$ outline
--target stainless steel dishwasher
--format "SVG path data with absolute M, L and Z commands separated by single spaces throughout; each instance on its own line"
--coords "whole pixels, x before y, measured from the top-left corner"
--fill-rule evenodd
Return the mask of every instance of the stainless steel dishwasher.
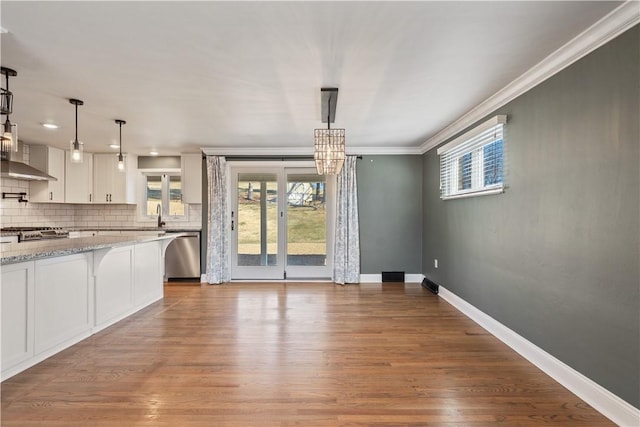
M 175 238 L 168 246 L 165 255 L 165 280 L 169 281 L 174 280 L 200 280 L 200 232 L 187 232 L 180 236 Z

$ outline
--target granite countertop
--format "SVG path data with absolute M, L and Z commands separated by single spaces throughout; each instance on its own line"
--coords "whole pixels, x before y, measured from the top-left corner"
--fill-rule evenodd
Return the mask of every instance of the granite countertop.
M 156 235 L 158 236 L 146 235 L 137 235 L 133 231 L 131 234 L 116 236 L 99 236 L 79 238 L 71 238 L 30 241 L 18 243 L 3 244 L 0 256 L 0 265 L 10 264 L 52 257 L 70 255 L 100 249 L 131 245 L 158 240 L 172 239 L 180 234 Z
M 160 228 L 156 226 L 150 226 L 146 227 L 140 226 L 131 226 L 109 227 L 68 227 L 67 229 L 70 231 L 133 231 L 131 232 L 140 231 L 154 231 L 177 232 L 201 231 L 202 227 L 200 226 L 175 226 L 171 225 Z
M 69 231 L 125 231 L 129 232 L 144 231 L 154 231 L 171 233 L 182 232 L 188 232 L 201 231 L 201 226 L 170 226 L 161 228 L 150 226 L 148 227 L 132 226 L 126 227 L 61 227 Z M 20 231 L 0 231 L 0 235 L 5 236 L 19 235 Z

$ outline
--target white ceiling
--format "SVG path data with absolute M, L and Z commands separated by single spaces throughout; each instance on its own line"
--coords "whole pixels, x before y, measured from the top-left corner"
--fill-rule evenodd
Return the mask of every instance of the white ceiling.
M 620 4 L 616 2 L 573 1 L 415 2 L 143 2 L 31 2 L 2 0 L 0 23 L 8 32 L 1 35 L 1 65 L 17 70 L 18 76 L 10 79 L 10 88 L 14 95 L 14 112 L 10 119 L 19 125 L 19 138 L 27 143 L 40 143 L 66 148 L 74 135 L 74 107 L 67 99 L 80 98 L 86 103 L 79 108 L 79 137 L 89 152 L 108 152 L 110 143 L 117 142 L 118 128 L 113 119 L 124 119 L 123 151 L 145 155 L 153 148 L 165 155 L 199 151 L 200 147 L 228 147 L 265 149 L 269 147 L 308 147 L 312 150 L 313 128 L 323 127 L 320 116 L 320 87 L 339 87 L 335 127 L 346 127 L 347 143 L 353 153 L 358 149 L 415 148 L 522 74 Z M 53 132 L 40 126 L 47 121 L 61 126 Z

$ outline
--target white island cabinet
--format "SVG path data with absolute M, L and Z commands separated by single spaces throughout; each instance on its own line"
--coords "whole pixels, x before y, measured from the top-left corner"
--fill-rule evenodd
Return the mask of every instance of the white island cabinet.
M 15 250 L 31 261 L 15 262 L 15 258 L 8 257 L 2 258 L 1 297 L 2 320 L 1 379 L 6 379 L 130 315 L 163 297 L 164 251 L 174 236 L 101 236 L 71 239 L 61 242 L 43 243 L 40 249 L 41 253 L 24 254 L 24 248 Z M 12 247 L 21 248 L 30 243 L 9 244 L 9 253 Z
M 35 291 L 34 296 L 35 302 L 34 309 L 36 316 L 34 339 L 35 345 L 34 351 L 36 356 L 46 352 L 47 357 L 90 335 L 93 324 L 91 317 L 92 307 L 91 301 L 93 294 L 91 287 L 91 268 L 92 256 L 90 252 L 60 257 L 56 257 L 35 261 Z
M 33 357 L 34 289 L 34 262 L 25 262 L 3 266 L 1 277 L 1 320 L 2 324 L 1 345 L 1 359 L 3 370 L 16 366 Z

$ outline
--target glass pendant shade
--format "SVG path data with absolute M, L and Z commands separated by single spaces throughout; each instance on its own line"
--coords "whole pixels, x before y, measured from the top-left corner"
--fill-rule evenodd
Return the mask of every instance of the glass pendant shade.
M 122 125 L 127 123 L 126 122 L 126 121 L 118 119 L 117 120 L 116 118 L 115 123 L 119 125 L 119 150 L 117 167 L 118 171 L 123 172 L 125 171 L 125 164 L 124 157 L 122 153 Z
M 70 141 L 70 152 L 71 154 L 70 159 L 72 163 L 82 163 L 83 161 L 83 154 L 84 144 L 81 142 L 77 140 L 74 140 Z
M 314 158 L 318 175 L 337 175 L 342 169 L 345 158 L 345 129 L 315 129 L 314 134 Z
M 18 152 L 18 144 L 17 125 L 11 123 L 8 117 L 2 127 L 2 137 L 1 135 L 2 142 L 2 150 L 7 152 L 9 151 Z
M 70 99 L 69 102 L 75 106 L 75 139 L 70 141 L 70 159 L 72 163 L 83 163 L 83 154 L 84 144 L 78 140 L 78 106 L 84 104 L 83 100 L 74 99 Z

